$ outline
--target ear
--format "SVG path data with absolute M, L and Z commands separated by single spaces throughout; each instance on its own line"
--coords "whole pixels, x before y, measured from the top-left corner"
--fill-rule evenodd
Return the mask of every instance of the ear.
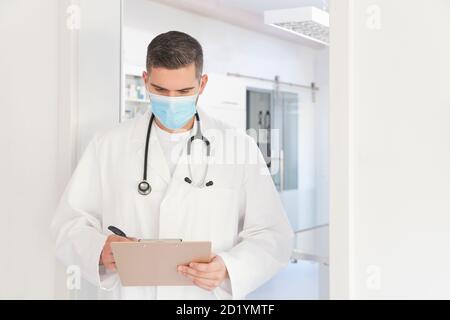
M 206 74 L 202 76 L 200 85 L 199 94 L 200 95 L 202 94 L 208 82 L 208 75 Z
M 146 85 L 148 82 L 148 80 L 149 76 L 147 72 L 148 71 L 143 71 L 142 77 Z

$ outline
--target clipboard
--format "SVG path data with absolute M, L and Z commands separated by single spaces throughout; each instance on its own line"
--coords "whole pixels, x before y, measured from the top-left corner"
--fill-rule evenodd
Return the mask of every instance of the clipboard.
M 191 262 L 207 263 L 211 261 L 211 242 L 171 240 L 142 240 L 139 242 L 112 242 L 111 246 L 116 264 L 116 268 L 123 286 L 192 286 L 193 284 L 189 278 L 178 273 L 177 268 L 180 265 L 187 265 Z

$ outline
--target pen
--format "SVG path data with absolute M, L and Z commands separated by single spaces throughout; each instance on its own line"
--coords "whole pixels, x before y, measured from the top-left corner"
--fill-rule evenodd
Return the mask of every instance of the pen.
M 126 237 L 126 235 L 123 231 L 118 228 L 113 226 L 109 226 L 108 229 L 109 230 L 115 234 L 122 237 Z
M 171 241 L 182 242 L 182 239 L 162 239 L 164 240 L 158 239 L 139 239 L 136 241 L 141 242 L 145 242 L 164 241 Z M 118 228 L 114 226 L 109 226 L 108 229 L 109 230 L 115 234 L 122 237 L 127 237 L 125 233 L 121 230 Z

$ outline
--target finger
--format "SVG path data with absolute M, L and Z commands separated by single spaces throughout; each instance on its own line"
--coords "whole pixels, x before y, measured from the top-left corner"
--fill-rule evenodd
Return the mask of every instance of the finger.
M 109 235 L 107 239 L 108 244 L 109 243 L 114 242 L 119 242 L 124 238 L 116 235 Z
M 112 271 L 116 271 L 116 266 L 115 262 L 111 262 L 106 264 L 105 263 L 105 268 Z
M 199 278 L 214 280 L 219 278 L 219 273 L 217 272 L 205 272 L 199 271 L 189 267 L 183 267 L 179 269 L 184 275 L 188 275 Z
M 134 239 L 135 238 L 120 237 L 122 236 L 115 235 L 111 235 L 108 237 L 108 241 L 109 243 L 114 242 L 126 242 L 133 241 L 130 239 Z
M 113 257 L 113 253 L 111 248 L 112 247 L 108 246 L 107 247 L 106 246 L 102 252 L 102 259 L 111 259 L 109 258 Z
M 113 254 L 111 245 L 108 245 L 104 247 L 103 253 L 108 256 L 114 255 Z
M 122 237 L 119 236 L 115 241 L 120 242 L 132 242 L 134 238 Z
M 211 292 L 215 289 L 214 288 L 207 286 L 203 285 L 195 280 L 194 279 L 193 284 L 196 285 L 198 287 L 208 291 Z
M 219 271 L 221 270 L 221 266 L 218 262 L 214 261 L 213 261 L 209 263 L 199 263 L 191 262 L 188 266 L 198 271 L 205 272 L 212 272 Z
M 187 277 L 192 280 L 193 284 L 207 290 L 211 291 L 217 287 L 218 287 L 219 283 L 217 280 L 211 280 L 195 277 L 188 275 Z
M 214 288 L 211 283 L 205 282 L 209 280 L 202 279 L 188 275 L 185 276 L 190 279 L 194 285 L 195 285 L 203 289 L 210 291 L 212 291 Z
M 105 266 L 109 264 L 115 263 L 115 261 L 114 257 L 110 256 L 107 256 L 103 258 L 102 261 Z

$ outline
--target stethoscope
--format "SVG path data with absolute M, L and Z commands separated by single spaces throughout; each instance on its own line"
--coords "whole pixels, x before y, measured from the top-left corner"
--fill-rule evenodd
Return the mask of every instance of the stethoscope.
M 151 193 L 152 189 L 150 184 L 147 180 L 147 171 L 148 153 L 151 130 L 155 117 L 153 113 L 148 126 L 147 133 L 145 149 L 144 165 L 143 174 L 143 179 L 138 185 L 138 192 L 142 195 L 147 195 Z M 198 113 L 196 113 L 195 117 L 197 124 L 197 129 L 196 134 L 189 139 L 187 143 L 187 156 L 190 157 L 191 155 L 191 145 L 195 140 L 199 140 L 203 141 L 206 146 L 206 151 L 207 157 L 205 174 L 203 178 L 202 184 L 203 184 L 207 176 L 208 172 L 208 164 L 211 150 L 210 141 L 203 135 L 201 131 L 200 120 Z M 192 177 L 192 173 L 190 163 L 188 160 L 189 176 L 185 177 L 184 181 L 188 184 L 193 184 Z M 205 184 L 206 188 L 214 185 L 213 181 L 210 181 Z M 201 184 L 199 188 L 203 187 Z

